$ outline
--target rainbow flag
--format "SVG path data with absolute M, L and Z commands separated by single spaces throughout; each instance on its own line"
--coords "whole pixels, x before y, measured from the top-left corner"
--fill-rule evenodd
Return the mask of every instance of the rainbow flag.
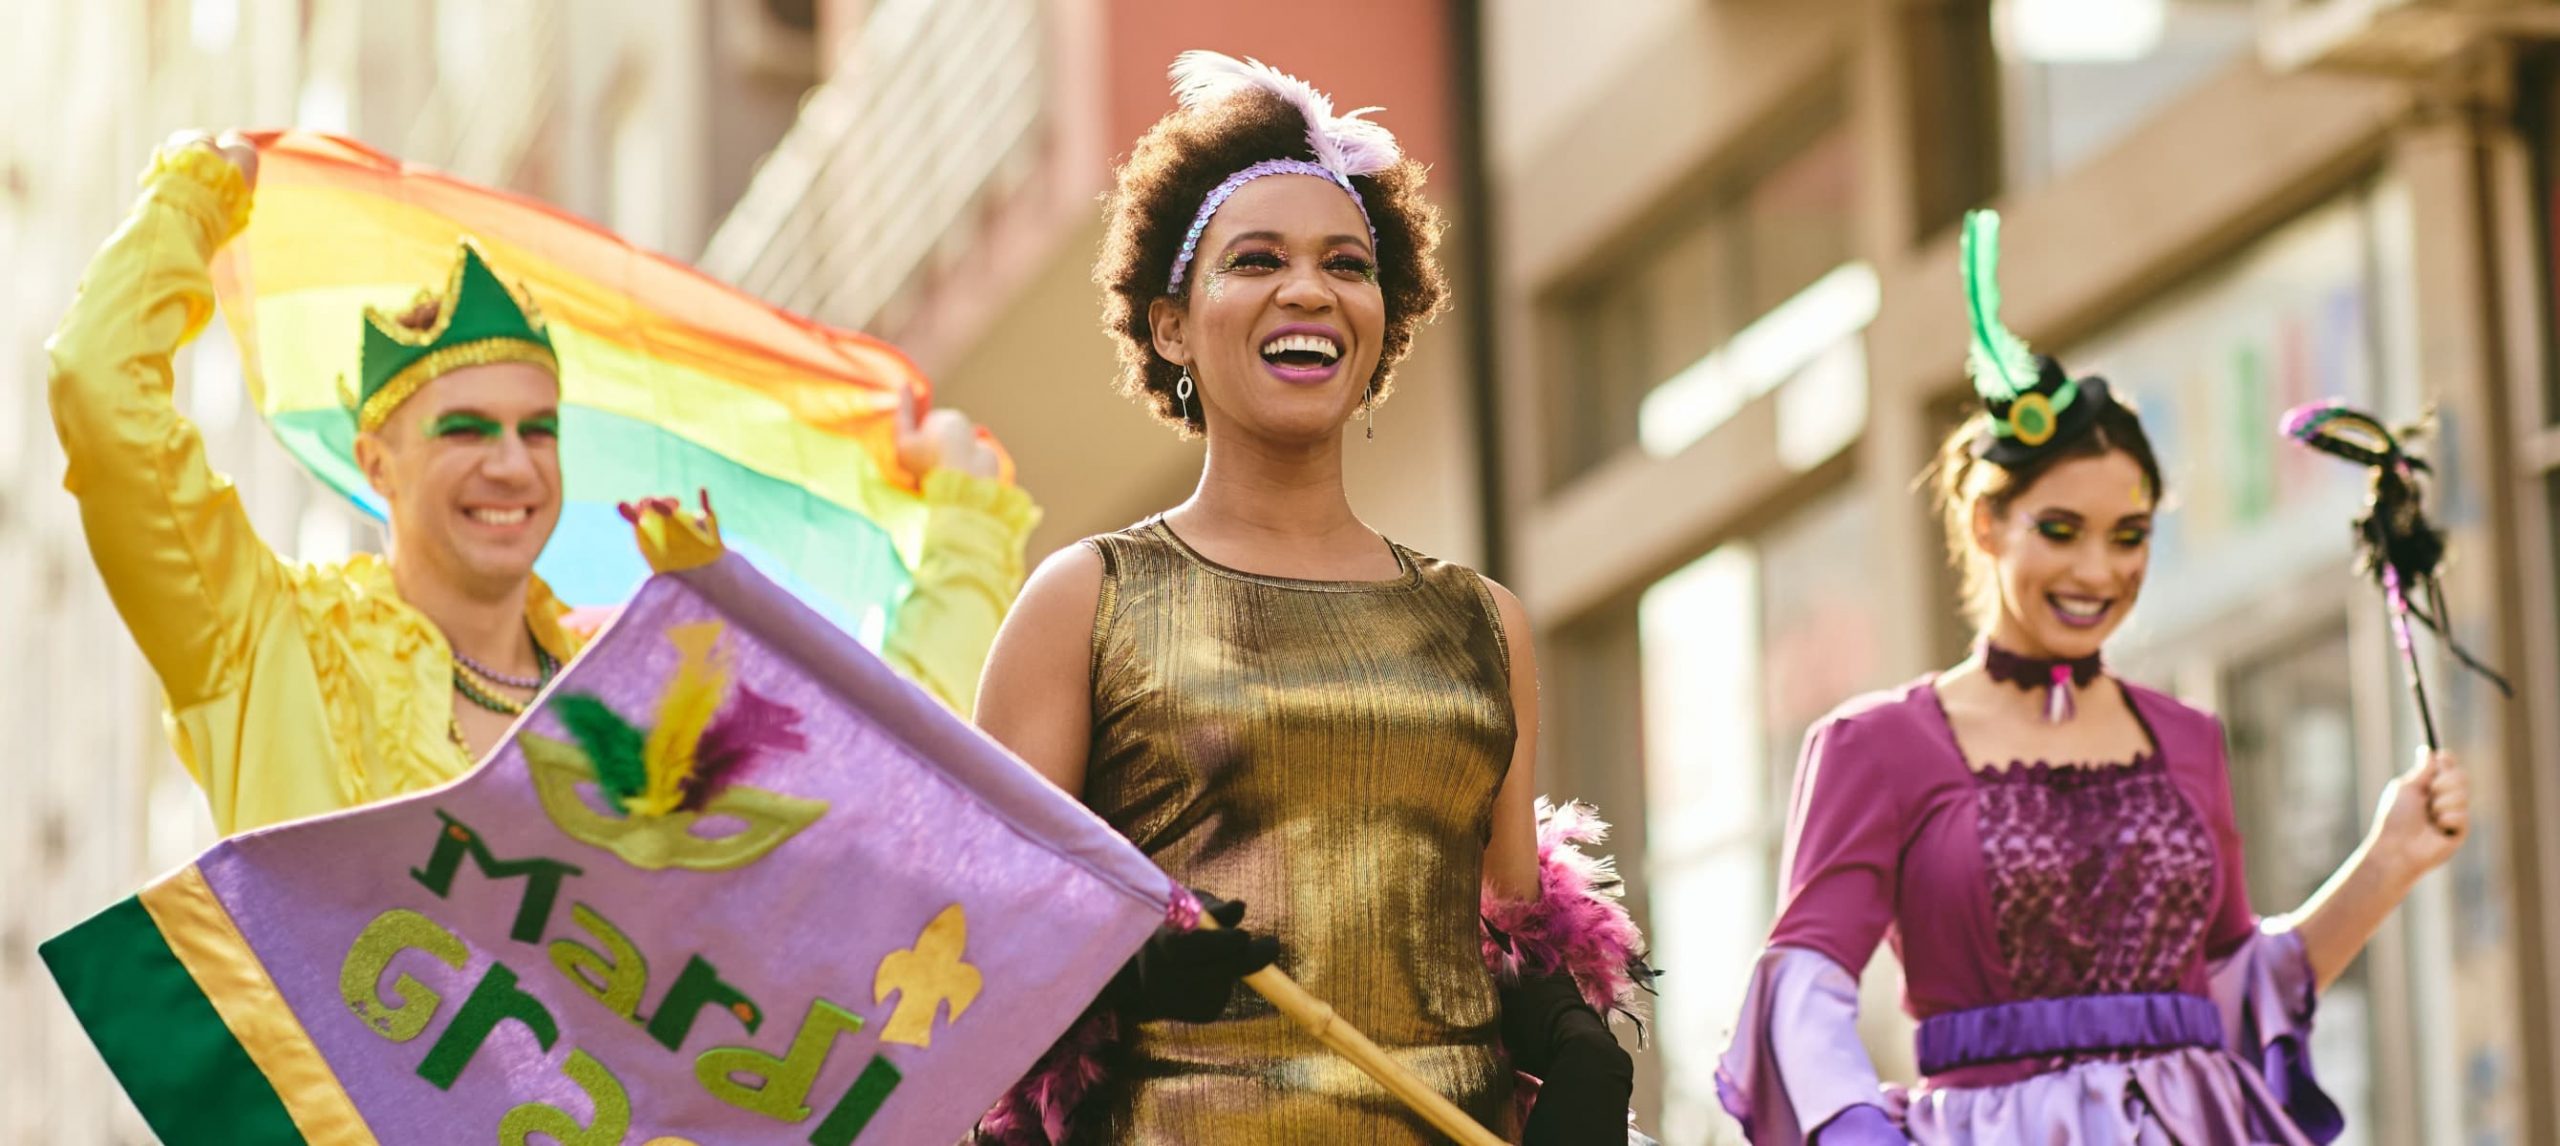
M 561 523 L 536 571 L 572 605 L 622 603 L 648 575 L 615 508 L 620 501 L 710 491 L 728 545 L 840 627 L 877 649 L 921 552 L 924 510 L 914 480 L 895 461 L 894 407 L 902 387 L 925 404 L 930 388 L 916 367 L 891 345 L 788 313 L 549 205 L 406 164 L 350 140 L 310 132 L 259 134 L 260 176 L 251 224 L 214 263 L 218 301 L 240 350 L 252 398 L 286 448 L 313 473 L 378 519 L 384 508 L 353 463 L 354 426 L 338 387 L 357 370 L 365 305 L 396 310 L 444 279 L 463 237 L 477 239 L 502 277 L 527 288 L 548 321 L 563 371 L 561 459 L 566 498 Z
M 1155 928 L 1196 903 L 1105 823 L 733 555 L 650 581 L 479 767 L 450 785 L 236 836 L 39 948 L 72 1010 L 160 1140 L 172 1146 L 447 1146 L 453 1142 L 852 1145 L 956 1142 L 1069 1026 Z

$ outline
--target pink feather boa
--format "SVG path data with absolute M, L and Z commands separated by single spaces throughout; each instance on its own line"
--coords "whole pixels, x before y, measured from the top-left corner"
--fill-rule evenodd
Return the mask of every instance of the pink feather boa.
M 1537 802 L 1540 894 L 1534 901 L 1505 901 L 1487 893 L 1482 900 L 1482 952 L 1487 966 L 1505 983 L 1562 970 L 1573 975 L 1586 1001 L 1601 1015 L 1623 1014 L 1640 1024 L 1644 1015 L 1641 995 L 1650 991 L 1653 972 L 1646 964 L 1644 938 L 1622 903 L 1623 886 L 1611 857 L 1588 854 L 1583 847 L 1605 842 L 1609 828 L 1591 805 L 1576 800 L 1557 808 L 1542 798 Z
M 1537 805 L 1541 896 L 1531 901 L 1503 901 L 1488 895 L 1482 899 L 1481 943 L 1486 966 L 1503 983 L 1565 969 L 1573 975 L 1585 998 L 1604 1018 L 1616 1012 L 1642 1022 L 1641 994 L 1650 990 L 1653 973 L 1645 963 L 1643 937 L 1621 902 L 1623 887 L 1611 858 L 1587 854 L 1582 847 L 1604 842 L 1609 828 L 1591 805 L 1575 801 L 1556 808 L 1542 798 Z M 1077 1107 L 1106 1076 L 1105 1062 L 1120 1038 L 1119 1022 L 1099 1007 L 1088 1011 L 981 1120 L 972 1141 L 975 1146 L 1050 1146 L 1068 1141 Z M 1520 1103 L 1523 1120 L 1534 1091 L 1534 1081 L 1522 1075 Z
M 1048 1050 L 1029 1072 L 981 1119 L 971 1140 L 972 1146 L 1046 1146 L 1067 1141 L 1074 1114 L 1088 1092 L 1106 1077 L 1105 1059 L 1121 1037 L 1116 1016 L 1098 1004 L 1087 1012 Z

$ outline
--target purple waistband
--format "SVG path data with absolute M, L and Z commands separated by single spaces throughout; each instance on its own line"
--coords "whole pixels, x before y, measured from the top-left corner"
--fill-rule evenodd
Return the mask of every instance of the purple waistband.
M 1933 1074 L 1988 1063 L 2089 1052 L 2223 1046 L 2220 1012 L 2211 1000 L 2184 993 L 2097 995 L 2026 1000 L 1933 1016 L 1922 1021 L 1917 1032 L 1917 1055 L 1922 1073 Z

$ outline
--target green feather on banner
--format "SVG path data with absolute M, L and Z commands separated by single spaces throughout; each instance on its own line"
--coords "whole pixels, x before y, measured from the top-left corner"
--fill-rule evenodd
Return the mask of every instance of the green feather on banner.
M 613 799 L 616 809 L 623 809 L 627 800 L 640 794 L 648 786 L 645 758 L 646 734 L 624 719 L 598 698 L 586 694 L 568 693 L 553 698 L 548 706 L 585 751 L 593 765 L 598 785 Z
M 1998 276 L 2000 215 L 1990 210 L 1978 210 L 1967 213 L 1961 239 L 1961 254 L 1970 314 L 1971 342 L 1968 370 L 1977 393 L 1987 402 L 2006 403 L 2035 387 L 2040 369 L 2028 346 L 1999 321 L 2001 300 Z

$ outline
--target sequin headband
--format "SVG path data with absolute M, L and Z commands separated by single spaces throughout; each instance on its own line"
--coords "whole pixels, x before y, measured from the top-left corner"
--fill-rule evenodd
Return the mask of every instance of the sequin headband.
M 1246 184 L 1260 178 L 1276 175 L 1308 175 L 1326 179 L 1345 191 L 1362 214 L 1372 250 L 1377 248 L 1376 231 L 1367 211 L 1365 202 L 1346 175 L 1311 161 L 1284 158 L 1260 161 L 1231 174 L 1208 194 L 1193 217 L 1171 271 L 1167 294 L 1179 294 L 1207 223 L 1222 204 Z
M 1239 60 L 1213 52 L 1195 50 L 1181 53 L 1170 71 L 1175 94 L 1184 112 L 1197 112 L 1237 95 L 1258 92 L 1277 97 L 1294 108 L 1307 124 L 1307 140 L 1312 161 L 1290 158 L 1270 159 L 1254 163 L 1226 177 L 1204 199 L 1193 218 L 1170 272 L 1167 295 L 1179 295 L 1210 217 L 1243 185 L 1264 176 L 1290 174 L 1323 177 L 1348 193 L 1364 218 L 1373 252 L 1377 245 L 1375 225 L 1350 178 L 1384 171 L 1401 161 L 1401 152 L 1391 132 L 1362 118 L 1376 108 L 1361 108 L 1336 117 L 1330 98 L 1304 82 L 1252 59 Z

